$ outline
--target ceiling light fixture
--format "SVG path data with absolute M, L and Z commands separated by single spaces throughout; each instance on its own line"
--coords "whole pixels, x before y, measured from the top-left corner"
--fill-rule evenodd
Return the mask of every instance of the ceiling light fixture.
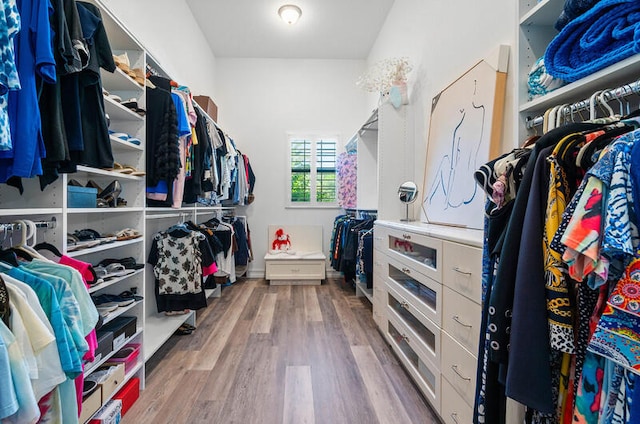
M 302 13 L 300 7 L 290 4 L 281 6 L 278 10 L 278 14 L 287 24 L 292 25 L 296 23 L 299 19 Z

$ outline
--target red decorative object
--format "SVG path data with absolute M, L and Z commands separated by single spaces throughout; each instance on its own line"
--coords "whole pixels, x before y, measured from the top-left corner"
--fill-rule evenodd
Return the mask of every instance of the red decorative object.
M 285 233 L 283 229 L 279 228 L 275 234 L 276 238 L 272 243 L 272 250 L 288 250 L 291 248 L 291 244 L 289 235 Z

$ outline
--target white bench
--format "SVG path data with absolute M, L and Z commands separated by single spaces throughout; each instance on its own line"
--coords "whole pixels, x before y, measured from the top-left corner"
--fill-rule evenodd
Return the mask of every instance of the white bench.
M 318 225 L 269 225 L 268 230 L 268 237 L 269 243 L 268 252 L 265 256 L 266 278 L 273 285 L 320 285 L 325 278 L 326 266 L 326 255 L 322 252 L 323 246 L 323 227 Z M 273 249 L 273 243 L 276 238 L 276 232 L 280 229 L 289 236 L 289 244 L 282 244 L 281 249 Z

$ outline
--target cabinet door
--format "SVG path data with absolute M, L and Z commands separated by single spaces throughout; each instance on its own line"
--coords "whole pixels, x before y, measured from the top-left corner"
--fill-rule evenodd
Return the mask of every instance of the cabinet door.
M 442 334 L 442 352 L 445 352 L 442 356 L 441 369 L 442 374 L 460 394 L 468 405 L 473 405 L 474 401 L 476 382 L 477 361 L 475 357 L 461 345 L 454 340 L 450 335 L 443 331 Z
M 443 241 L 443 284 L 479 304 L 481 303 L 482 289 L 482 250 L 478 248 L 466 245 Z
M 446 378 L 442 378 L 442 402 L 440 416 L 444 423 L 449 424 L 469 424 L 473 422 L 473 408 L 469 406 L 447 380 Z
M 481 313 L 480 305 L 457 293 L 445 286 L 443 292 L 443 321 L 442 328 L 467 349 L 472 352 L 477 352 L 480 327 Z

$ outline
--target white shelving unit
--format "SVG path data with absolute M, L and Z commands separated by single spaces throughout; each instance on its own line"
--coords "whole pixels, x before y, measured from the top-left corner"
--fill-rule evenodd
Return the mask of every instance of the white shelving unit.
M 538 2 L 531 0 L 519 0 L 518 45 L 518 79 L 518 85 L 517 89 L 518 97 L 518 113 L 520 120 L 516 135 L 518 140 L 523 140 L 535 131 L 526 129 L 526 120 L 534 117 L 543 115 L 548 108 L 558 105 L 580 101 L 590 97 L 595 91 L 613 88 L 636 81 L 640 73 L 640 55 L 635 55 L 572 83 L 566 85 L 543 96 L 530 100 L 527 91 L 527 84 L 528 74 L 537 59 L 543 56 L 549 43 L 558 32 L 554 27 L 556 21 L 565 3 L 563 0 L 545 0 Z
M 0 224 L 11 223 L 19 219 L 56 222 L 47 228 L 37 228 L 37 240 L 51 243 L 66 255 L 95 265 L 104 259 L 133 257 L 137 263 L 145 263 L 151 246 L 151 239 L 156 232 L 174 224 L 178 219 L 199 222 L 230 208 L 226 207 L 206 207 L 195 205 L 179 209 L 146 207 L 145 176 L 135 176 L 108 170 L 79 165 L 76 173 L 61 175 L 59 179 L 41 190 L 38 178 L 23 179 L 24 194 L 20 195 L 14 187 L 0 184 Z M 136 363 L 126 374 L 125 378 L 108 399 L 136 375 L 139 379 L 144 390 L 145 364 L 184 322 L 196 325 L 196 313 L 192 311 L 183 315 L 168 316 L 156 313 L 153 269 L 147 266 L 128 275 L 112 279 L 88 289 L 91 295 L 110 294 L 116 295 L 133 288 L 143 299 L 125 307 L 121 307 L 104 318 L 105 323 L 122 316 L 136 316 L 136 332 L 124 342 L 141 344 L 141 351 Z M 105 111 L 109 116 L 109 129 L 117 133 L 124 133 L 141 141 L 138 145 L 110 134 L 111 147 L 116 163 L 143 171 L 146 169 L 146 118 L 122 105 L 111 97 L 104 96 Z M 98 7 L 114 55 L 127 54 L 131 68 L 146 70 L 147 60 L 155 70 L 162 70 L 160 64 L 152 58 L 141 44 L 106 7 L 107 0 L 86 0 Z M 71 178 L 84 186 L 90 181 L 104 188 L 116 179 L 122 187 L 121 197 L 128 202 L 126 206 L 110 208 L 74 208 L 69 206 L 68 186 Z M 101 70 L 102 86 L 111 95 L 116 95 L 124 101 L 135 99 L 139 108 L 146 110 L 146 88 L 120 69 L 112 73 Z M 89 248 L 72 250 L 67 236 L 77 230 L 92 229 L 103 235 L 113 234 L 129 227 L 140 232 L 142 237 L 102 244 Z M 116 353 L 112 351 L 87 366 L 84 373 L 87 377 Z M 207 297 L 220 297 L 221 289 L 219 284 L 215 290 L 206 290 Z M 8 233 L 0 243 L 5 247 L 14 241 Z

